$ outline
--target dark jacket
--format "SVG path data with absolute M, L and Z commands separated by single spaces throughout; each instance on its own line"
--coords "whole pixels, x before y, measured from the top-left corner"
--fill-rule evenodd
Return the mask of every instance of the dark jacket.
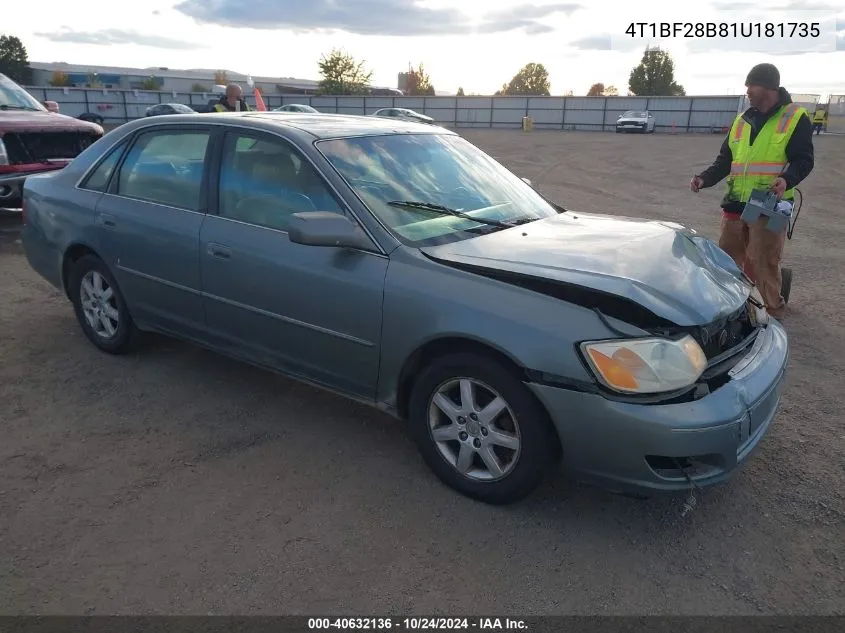
M 789 164 L 782 176 L 786 181 L 788 189 L 794 188 L 808 176 L 814 166 L 813 127 L 809 115 L 802 115 L 797 123 L 793 133 L 786 146 L 786 154 Z M 704 188 L 715 185 L 730 174 L 732 158 L 728 143 L 729 132 L 722 144 L 719 154 L 711 166 L 698 175 L 704 182 Z M 787 89 L 780 87 L 780 99 L 775 107 L 765 114 L 752 106 L 742 114 L 743 118 L 750 126 L 750 143 L 753 144 L 757 135 L 764 124 L 781 106 L 792 103 L 792 99 Z M 741 214 L 744 208 L 744 203 L 728 200 L 726 196 L 722 201 L 722 208 L 729 213 Z
M 219 111 L 216 106 L 221 106 L 228 111 L 235 112 L 236 110 L 229 104 L 227 99 L 224 94 L 214 105 L 212 112 Z M 240 100 L 240 111 L 249 111 L 250 109 L 248 105 L 242 97 Z

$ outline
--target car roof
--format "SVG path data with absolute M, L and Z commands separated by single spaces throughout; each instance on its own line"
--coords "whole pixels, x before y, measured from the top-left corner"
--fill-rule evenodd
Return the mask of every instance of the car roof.
M 403 133 L 456 134 L 453 131 L 420 123 L 362 115 L 353 115 L 322 113 L 293 113 L 282 116 L 271 111 L 252 111 L 248 112 L 204 113 L 180 115 L 180 123 L 189 123 L 218 122 L 226 120 L 233 124 L 243 123 L 247 121 L 258 123 L 260 127 L 292 128 L 311 135 L 317 139 L 350 137 Z

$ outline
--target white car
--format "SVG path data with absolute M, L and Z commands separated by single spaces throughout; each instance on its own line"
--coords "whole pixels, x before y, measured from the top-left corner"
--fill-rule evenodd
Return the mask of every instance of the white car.
M 282 112 L 314 113 L 318 113 L 319 111 L 309 105 L 301 104 L 287 104 L 273 109 L 273 111 Z
M 654 116 L 650 114 L 648 110 L 629 110 L 619 116 L 616 123 L 616 133 L 638 131 L 642 133 L 653 133 L 655 130 L 655 121 Z
M 397 108 L 385 108 L 377 110 L 373 115 L 377 117 L 394 118 L 410 121 L 429 124 L 434 124 L 434 119 L 428 116 L 406 108 Z

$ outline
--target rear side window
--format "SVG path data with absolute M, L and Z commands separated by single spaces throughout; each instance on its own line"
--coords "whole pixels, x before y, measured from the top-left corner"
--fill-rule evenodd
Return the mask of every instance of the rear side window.
M 189 210 L 200 210 L 202 182 L 205 159 L 210 138 L 210 130 L 181 130 L 167 131 L 163 130 L 144 133 L 139 136 L 129 152 L 120 170 L 116 194 L 123 196 Z
M 126 141 L 123 141 L 113 148 L 93 171 L 88 176 L 81 185 L 81 188 L 105 193 L 111 176 L 126 146 Z

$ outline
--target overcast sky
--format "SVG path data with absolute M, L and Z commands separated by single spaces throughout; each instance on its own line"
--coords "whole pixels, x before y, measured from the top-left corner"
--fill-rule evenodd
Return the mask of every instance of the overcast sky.
M 691 94 L 740 94 L 748 68 L 761 61 L 771 61 L 780 68 L 783 85 L 795 93 L 845 94 L 845 0 L 769 0 L 767 4 L 720 1 L 689 2 L 685 11 L 677 1 L 572 0 L 564 2 L 520 0 L 152 0 L 83 4 L 58 0 L 17 4 L 14 12 L 4 11 L 0 32 L 22 38 L 31 61 L 120 66 L 224 69 L 258 75 L 319 79 L 317 60 L 334 47 L 343 48 L 373 69 L 373 84 L 396 87 L 397 73 L 422 61 L 437 90 L 455 91 L 461 85 L 466 92 L 492 93 L 528 62 L 542 62 L 550 72 L 552 94 L 584 94 L 595 81 L 617 86 L 625 94 L 629 70 L 638 63 L 648 40 L 629 38 L 623 33 L 629 22 L 692 21 L 748 22 L 752 21 L 813 22 L 823 20 L 821 40 L 764 41 L 768 51 L 749 51 L 749 39 L 692 41 L 678 36 L 661 43 L 676 62 L 676 79 Z M 827 52 L 794 52 L 813 47 Z

